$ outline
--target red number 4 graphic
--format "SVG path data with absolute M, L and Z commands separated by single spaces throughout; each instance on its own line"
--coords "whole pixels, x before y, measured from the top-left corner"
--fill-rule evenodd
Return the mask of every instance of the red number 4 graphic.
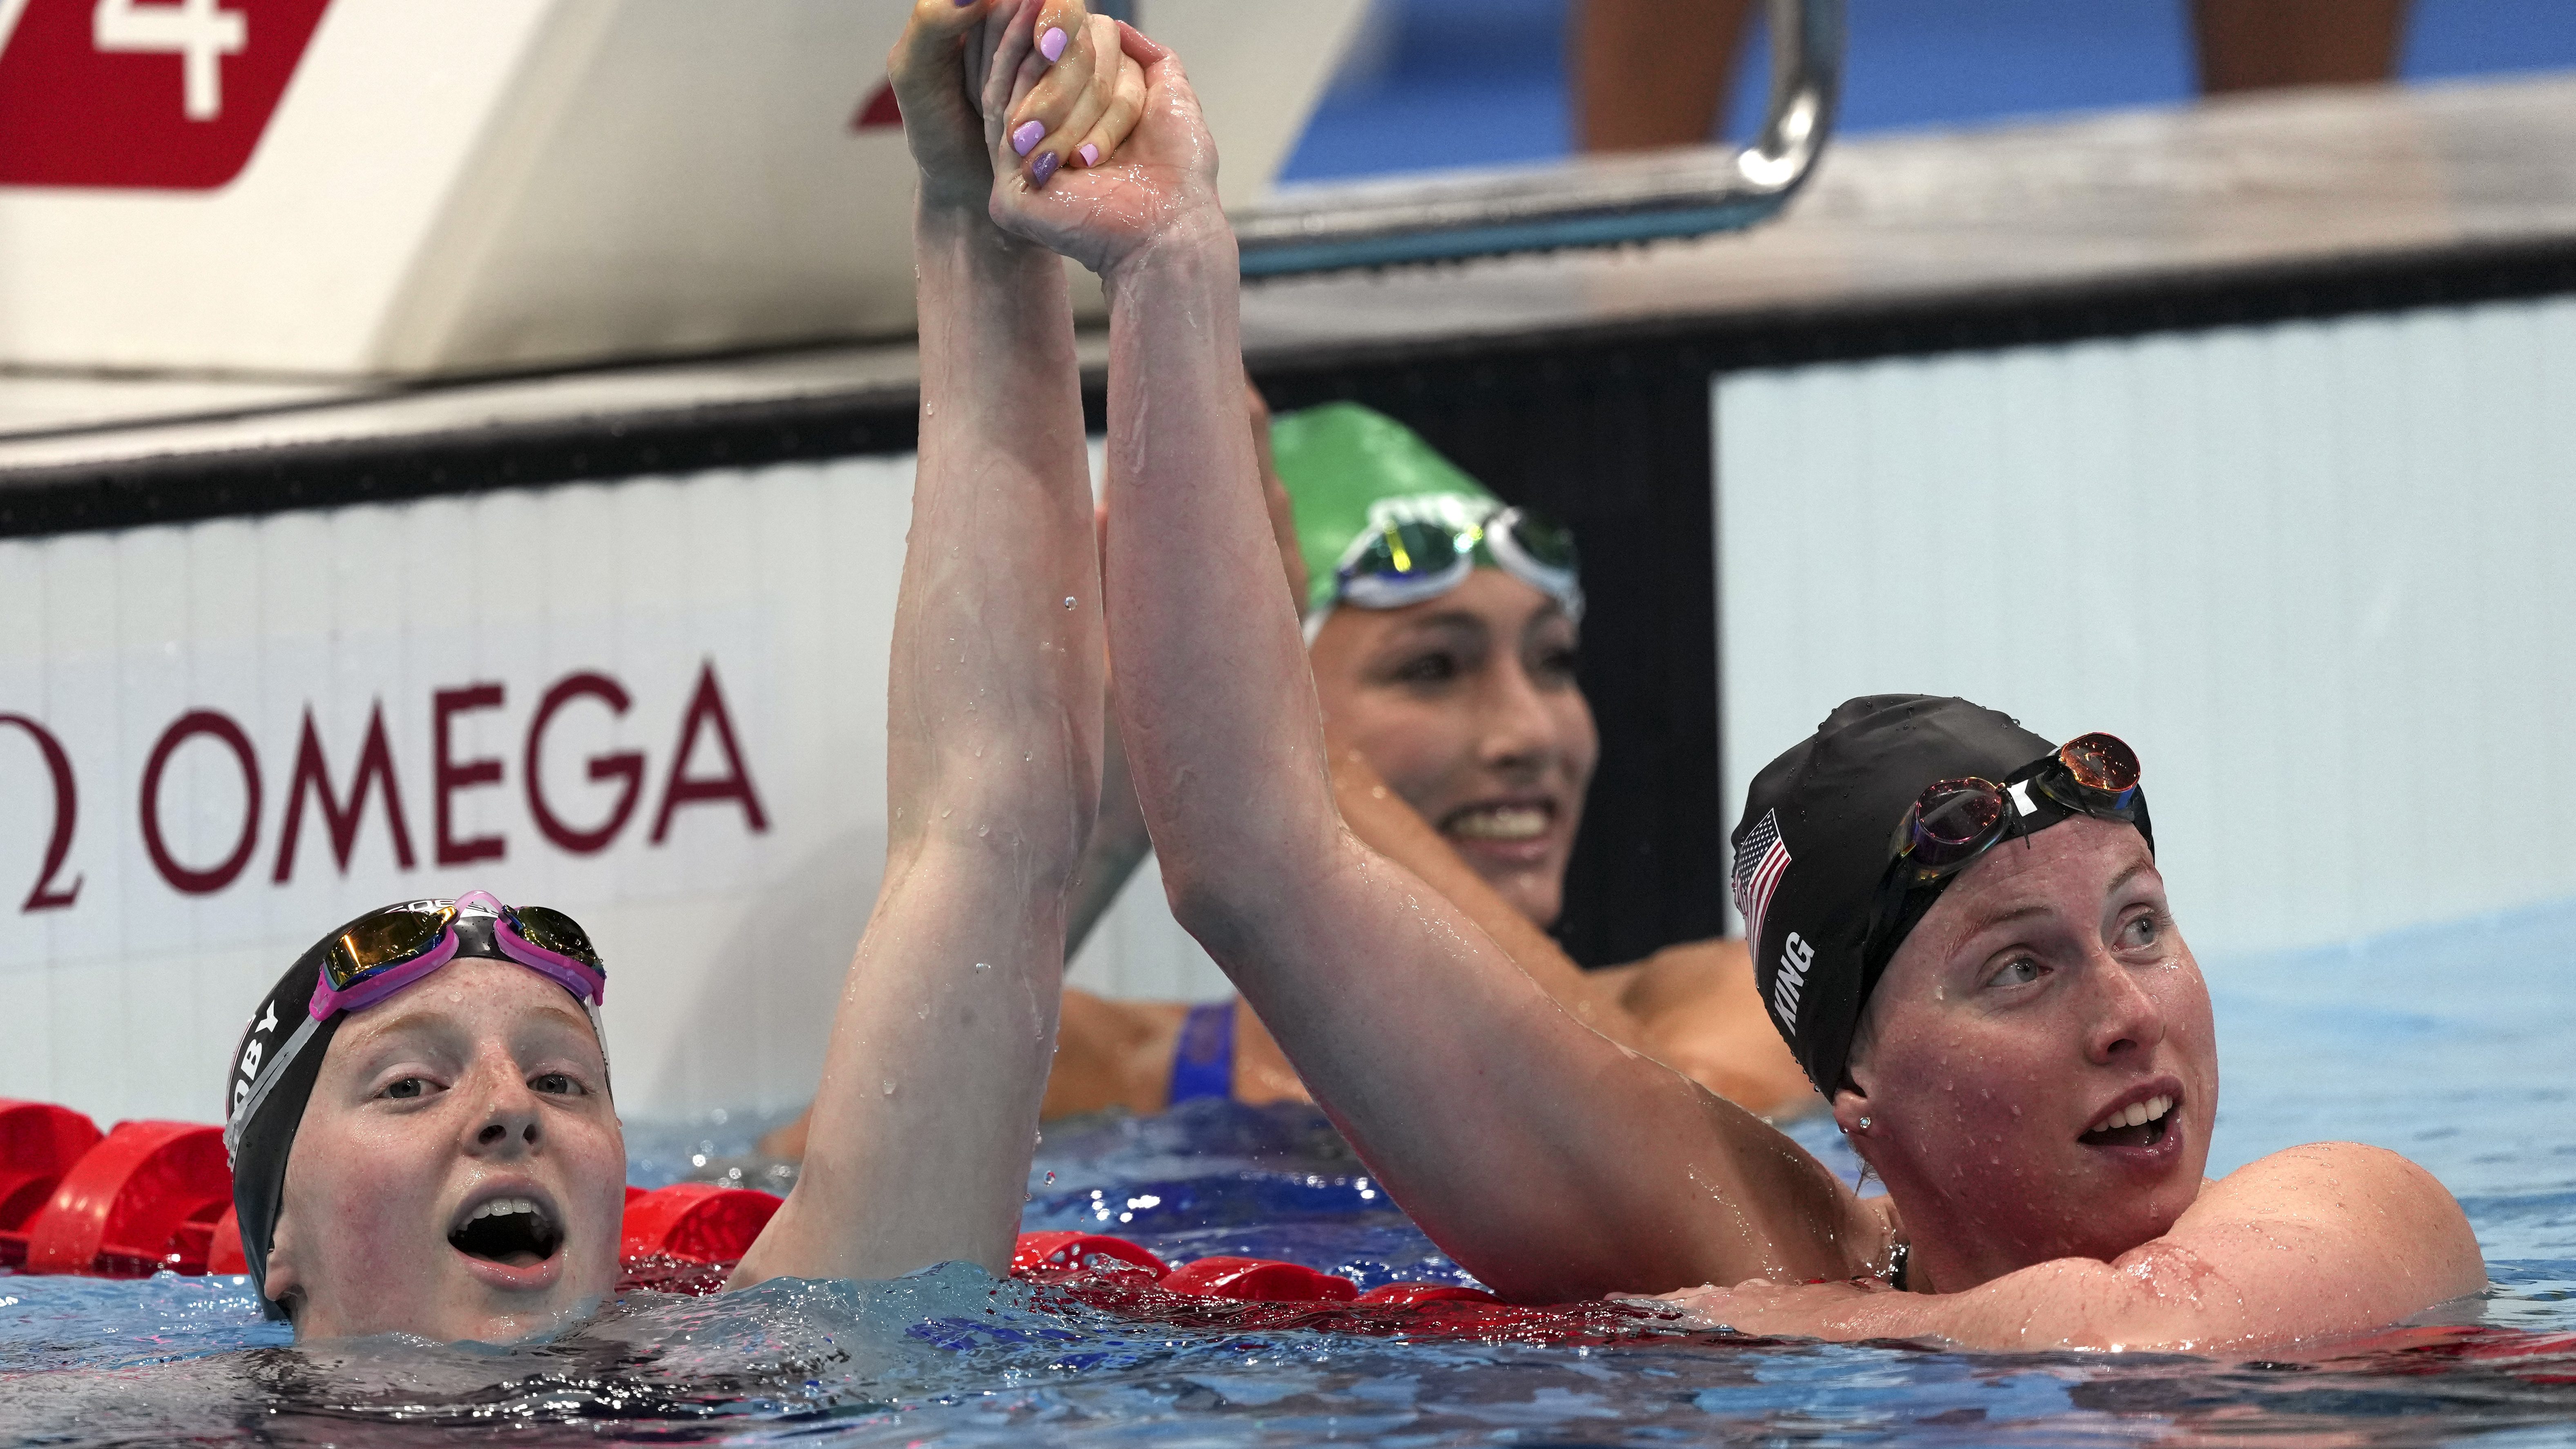
M 0 185 L 211 190 L 231 182 L 249 161 L 329 0 L 0 0 Z

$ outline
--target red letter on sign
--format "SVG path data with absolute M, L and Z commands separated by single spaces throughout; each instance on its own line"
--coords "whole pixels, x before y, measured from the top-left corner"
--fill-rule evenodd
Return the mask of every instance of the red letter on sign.
M 458 763 L 452 758 L 450 728 L 454 714 L 502 706 L 504 689 L 499 683 L 484 683 L 434 693 L 434 789 L 438 865 L 453 865 L 504 857 L 504 840 L 495 834 L 458 841 L 453 834 L 452 796 L 457 790 L 497 784 L 504 774 L 500 760 L 492 756 Z
M 0 714 L 0 725 L 16 725 L 28 733 L 41 752 L 51 777 L 54 799 L 53 822 L 46 853 L 35 885 L 22 907 L 22 913 L 68 907 L 75 903 L 84 878 L 76 876 L 68 889 L 56 889 L 52 884 L 71 847 L 77 821 L 77 785 L 68 757 L 55 737 L 35 720 L 18 714 Z
M 256 846 L 262 795 L 260 771 L 251 743 L 236 723 L 218 711 L 193 711 L 175 722 L 161 737 L 148 758 L 140 793 L 141 824 L 147 851 L 157 870 L 173 888 L 185 894 L 209 894 L 227 887 L 247 865 Z M 168 853 L 159 816 L 159 793 L 163 772 L 178 747 L 197 734 L 213 735 L 233 752 L 246 790 L 245 813 L 235 849 L 223 862 L 209 871 L 193 871 L 182 866 Z
M 246 165 L 303 54 L 328 0 L 28 0 L 0 58 L 0 185 L 212 189 L 228 184 Z
M 561 680 L 548 691 L 532 719 L 525 749 L 523 774 L 530 811 L 541 832 L 558 847 L 575 854 L 593 854 L 605 848 L 624 827 L 638 802 L 645 759 L 640 752 L 625 751 L 591 757 L 588 763 L 588 778 L 595 782 L 621 779 L 625 785 L 605 824 L 587 833 L 570 828 L 552 811 L 542 789 L 540 767 L 543 738 L 556 712 L 569 701 L 584 696 L 599 698 L 614 714 L 623 716 L 631 705 L 628 694 L 615 680 L 599 674 L 578 673 Z
M 710 661 L 705 664 L 683 722 L 666 785 L 666 792 L 650 837 L 654 845 L 664 842 L 675 808 L 682 804 L 732 800 L 740 803 L 752 832 L 765 832 L 768 827 L 764 811 L 740 753 Z M 703 725 L 712 724 L 729 772 L 722 777 L 704 780 L 686 778 L 684 772 Z
M 290 880 L 308 788 L 319 796 L 339 872 L 345 876 L 371 784 L 382 787 L 395 856 L 401 869 L 410 870 L 416 864 L 378 702 L 373 708 L 345 810 L 335 796 L 309 704 L 282 824 L 281 842 L 272 880 L 281 884 Z

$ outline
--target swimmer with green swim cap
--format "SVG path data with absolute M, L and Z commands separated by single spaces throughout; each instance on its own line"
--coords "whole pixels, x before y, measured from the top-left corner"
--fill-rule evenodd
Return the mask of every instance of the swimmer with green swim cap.
M 1498 566 L 1555 601 L 1570 622 L 1580 623 L 1582 602 L 1573 537 L 1562 527 L 1505 504 L 1403 425 L 1362 405 L 1337 402 L 1280 417 L 1270 430 L 1274 464 L 1293 501 L 1298 542 L 1309 583 L 1305 630 L 1310 643 L 1341 602 L 1391 609 L 1436 598 L 1465 582 L 1475 566 Z
M 1760 927 L 1770 1006 L 1888 1196 L 1866 1197 L 1776 1128 L 1575 1022 L 1445 899 L 1344 828 L 1314 714 L 1332 635 L 1359 618 L 1446 609 L 1464 644 L 1526 654 L 1564 610 L 1546 597 L 1489 613 L 1457 601 L 1520 581 L 1484 568 L 1434 600 L 1385 611 L 1339 607 L 1306 653 L 1270 582 L 1240 567 L 1267 533 L 1230 383 L 1240 357 L 1238 257 L 1214 194 L 1211 150 L 1194 109 L 1176 103 L 1144 128 L 1165 164 L 1139 176 L 1131 205 L 1070 219 L 1048 237 L 1103 276 L 1110 296 L 1110 629 L 1122 726 L 1174 913 L 1210 948 L 1384 1187 L 1447 1254 L 1506 1298 L 1538 1302 L 1654 1291 L 1745 1332 L 1851 1340 L 1936 1338 L 1978 1349 L 2145 1348 L 2227 1354 L 2375 1329 L 2477 1293 L 2486 1281 L 2474 1233 L 2443 1185 L 2401 1155 L 2353 1142 L 2297 1146 L 2204 1179 L 2219 1076 L 2210 997 L 2167 901 L 2134 753 L 2108 733 L 2039 735 L 1964 701 L 1888 694 L 1849 701 L 1756 779 L 1738 843 L 1738 895 Z M 1458 656 L 1393 651 L 1357 661 L 1394 710 L 1461 677 Z M 1503 843 L 1539 838 L 1545 815 L 1510 800 L 1465 821 Z M 1536 719 L 1534 683 L 1506 670 L 1481 677 L 1495 718 Z M 1877 589 L 1862 579 L 1861 609 L 1937 609 L 1938 591 Z M 2032 610 L 2056 608 L 2043 580 L 2025 590 Z
M 1543 930 L 1555 925 L 1600 741 L 1575 668 L 1584 603 L 1576 541 L 1568 529 L 1527 509 L 1509 506 L 1402 423 L 1354 403 L 1333 403 L 1280 417 L 1269 434 L 1276 468 L 1289 496 L 1309 584 L 1305 631 L 1316 692 L 1343 769 L 1345 751 L 1359 758 L 1529 923 Z M 1580 983 L 1598 1009 L 1587 1019 L 1719 1094 L 1766 1115 L 1808 1110 L 1817 1100 L 1763 1018 L 1744 942 L 1710 940 L 1671 944 L 1645 961 L 1585 973 Z M 1344 812 L 1372 808 L 1341 791 Z

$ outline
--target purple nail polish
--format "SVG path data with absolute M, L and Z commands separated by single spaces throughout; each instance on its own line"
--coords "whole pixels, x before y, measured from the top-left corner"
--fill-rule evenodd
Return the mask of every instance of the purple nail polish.
M 1042 186 L 1055 174 L 1061 163 L 1055 152 L 1047 152 L 1039 155 L 1031 166 L 1032 183 Z
M 1060 59 L 1069 42 L 1069 38 L 1065 30 L 1060 27 L 1050 27 L 1040 39 L 1037 47 L 1046 60 L 1052 64 Z
M 1080 159 L 1082 164 L 1086 168 L 1096 166 L 1099 160 L 1099 152 L 1097 146 L 1092 143 L 1085 143 L 1076 153 Z
M 1013 132 L 1010 139 L 1017 154 L 1025 157 L 1047 133 L 1047 127 L 1041 122 L 1031 119 Z

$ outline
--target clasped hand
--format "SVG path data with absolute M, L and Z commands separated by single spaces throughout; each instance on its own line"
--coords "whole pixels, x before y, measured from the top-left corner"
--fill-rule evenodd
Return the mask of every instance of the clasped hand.
M 917 0 L 911 21 L 889 58 L 889 70 L 928 207 L 983 208 L 994 224 L 1013 235 L 1072 257 L 1106 278 L 1156 243 L 1178 238 L 1214 239 L 1228 234 L 1215 192 L 1216 152 L 1181 66 L 1174 56 L 1122 22 L 1089 14 L 1077 0 Z

